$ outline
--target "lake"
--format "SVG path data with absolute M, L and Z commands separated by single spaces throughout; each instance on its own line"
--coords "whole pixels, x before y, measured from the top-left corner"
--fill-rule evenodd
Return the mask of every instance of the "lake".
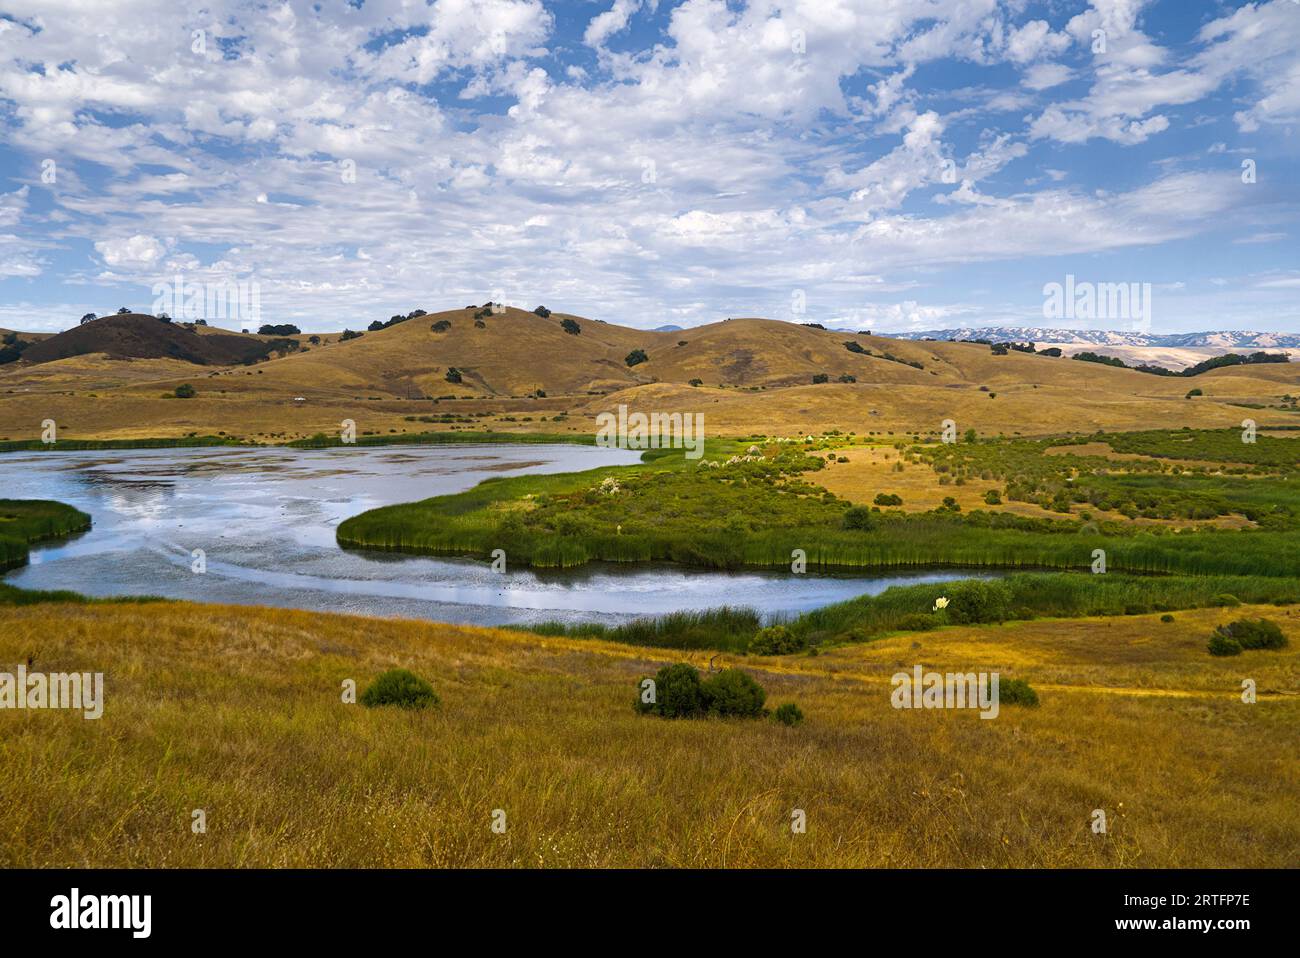
M 406 447 L 152 449 L 103 452 L 35 452 L 0 456 L 0 496 L 62 500 L 92 515 L 94 529 L 69 541 L 33 546 L 30 565 L 6 575 L 5 581 L 29 589 L 72 589 L 92 596 L 151 595 L 205 602 L 265 605 L 487 625 L 545 621 L 616 620 L 731 604 L 753 607 L 769 618 L 785 616 L 896 585 L 970 577 L 962 570 L 865 577 L 705 571 L 669 566 L 589 566 L 578 570 L 546 571 L 512 568 L 497 574 L 486 561 L 341 550 L 334 539 L 338 522 L 367 509 L 461 491 L 491 476 L 567 472 L 640 461 L 638 452 L 576 445 L 468 444 Z M 205 553 L 206 573 L 192 572 L 193 549 Z

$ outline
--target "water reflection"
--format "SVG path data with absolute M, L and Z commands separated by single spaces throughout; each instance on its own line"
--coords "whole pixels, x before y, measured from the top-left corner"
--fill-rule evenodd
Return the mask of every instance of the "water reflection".
M 34 549 L 31 564 L 7 579 L 26 588 L 73 589 L 95 595 L 148 594 L 200 601 L 273 605 L 484 624 L 532 622 L 547 619 L 608 621 L 727 604 L 752 606 L 769 616 L 789 614 L 905 582 L 939 582 L 966 574 L 939 572 L 871 578 L 693 571 L 671 566 L 635 567 L 593 565 L 572 571 L 493 573 L 485 562 L 339 550 L 334 531 L 342 519 L 380 505 L 412 501 L 465 489 L 490 476 L 531 472 L 566 472 L 637 461 L 636 453 L 582 446 L 475 446 L 390 448 L 363 447 L 317 450 L 166 449 L 100 453 L 50 452 L 0 456 L 0 482 L 9 497 L 57 499 L 91 513 L 96 526 L 83 536 Z M 207 573 L 194 575 L 190 565 L 196 548 L 206 555 Z

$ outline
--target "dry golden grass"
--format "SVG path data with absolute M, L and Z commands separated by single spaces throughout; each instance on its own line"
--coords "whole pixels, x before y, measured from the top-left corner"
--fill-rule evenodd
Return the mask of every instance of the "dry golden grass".
M 1246 706 L 1236 696 L 1242 676 L 1294 692 L 1297 676 L 1298 617 L 1274 609 L 1230 611 L 1281 619 L 1293 648 L 1214 661 L 1197 646 L 1226 611 L 1180 613 L 1172 626 L 1146 616 L 1107 621 L 1040 622 L 893 637 L 816 656 L 739 662 L 767 686 L 770 705 L 795 700 L 808 716 L 796 729 L 761 720 L 665 721 L 632 712 L 636 680 L 676 654 L 502 631 L 279 610 L 168 603 L 0 608 L 0 664 L 36 656 L 36 669 L 104 671 L 107 705 L 99 722 L 57 712 L 0 712 L 0 864 L 8 866 L 1286 866 L 1300 854 L 1300 790 L 1294 758 L 1300 699 L 1274 694 Z M 1043 703 L 1035 710 L 1007 706 L 990 722 L 972 712 L 896 711 L 889 706 L 888 674 L 919 662 L 938 671 L 999 668 L 1037 684 Z M 351 677 L 360 685 L 392 666 L 409 667 L 431 681 L 443 700 L 439 709 L 416 713 L 341 704 L 339 683 Z M 1088 824 L 1094 808 L 1108 812 L 1110 833 L 1094 836 Z M 796 807 L 808 813 L 807 834 L 792 834 L 789 817 Z M 191 833 L 191 810 L 206 810 L 207 834 Z M 490 815 L 505 809 L 507 833 L 493 834 Z
M 405 421 L 405 416 L 488 411 L 494 415 L 477 423 L 503 430 L 594 433 L 596 414 L 624 402 L 638 410 L 705 412 L 707 432 L 714 436 L 842 431 L 934 435 L 947 417 L 982 434 L 1037 435 L 1091 430 L 1237 426 L 1247 413 L 1264 428 L 1294 422 L 1293 414 L 1229 405 L 1235 401 L 1271 405 L 1300 385 L 1296 364 L 1219 369 L 1195 378 L 1205 397 L 1184 400 L 1191 382 L 1087 363 L 1015 353 L 997 357 L 980 344 L 917 342 L 820 330 L 784 322 L 740 318 L 683 331 L 648 332 L 577 317 L 583 332 L 576 336 L 562 332 L 559 312 L 546 319 L 512 308 L 475 326 L 473 310 L 457 309 L 422 317 L 345 343 L 328 334 L 321 345 L 251 367 L 201 367 L 168 360 L 115 361 L 91 355 L 33 367 L 20 363 L 0 368 L 0 438 L 37 438 L 42 419 L 54 418 L 66 438 L 132 438 L 221 432 L 266 442 L 334 431 L 345 418 L 378 435 L 444 427 Z M 923 364 L 923 369 L 845 350 L 846 341 Z M 197 387 L 197 398 L 181 401 L 160 398 L 185 381 Z M 624 358 L 635 348 L 645 349 L 651 361 L 629 368 Z M 454 395 L 473 398 L 435 403 L 411 397 Z M 465 376 L 456 386 L 444 378 L 453 365 Z M 440 318 L 453 323 L 449 331 L 435 334 L 430 328 Z M 817 373 L 826 373 L 831 383 L 811 385 Z M 834 382 L 840 375 L 856 376 L 856 384 Z M 566 422 L 549 422 L 559 412 L 570 413 Z M 541 389 L 546 398 L 522 398 Z

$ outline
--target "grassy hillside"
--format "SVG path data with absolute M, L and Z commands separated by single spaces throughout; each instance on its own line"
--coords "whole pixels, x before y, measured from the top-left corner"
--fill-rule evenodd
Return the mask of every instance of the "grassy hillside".
M 1249 415 L 1263 426 L 1300 425 L 1298 413 L 1283 408 L 1283 396 L 1300 394 L 1300 372 L 1295 365 L 1223 368 L 1192 379 L 1165 378 L 1088 363 L 1017 353 L 997 357 L 981 344 L 903 341 L 758 319 L 734 319 L 683 331 L 650 332 L 558 313 L 545 318 L 516 308 L 488 314 L 472 308 L 429 314 L 343 342 L 337 334 L 297 338 L 300 350 L 250 366 L 197 366 L 172 358 L 112 360 L 99 353 L 34 365 L 24 361 L 0 367 L 0 439 L 33 438 L 43 418 L 54 418 L 69 438 L 122 438 L 222 433 L 267 442 L 335 432 L 346 418 L 371 435 L 398 435 L 430 429 L 593 432 L 595 414 L 623 403 L 639 409 L 703 411 L 710 435 L 734 436 L 752 433 L 803 434 L 829 430 L 934 434 L 949 417 L 984 434 L 1035 434 L 1162 426 L 1225 427 Z M 163 398 L 184 382 L 196 387 L 197 397 L 180 401 Z M 210 329 L 185 336 L 203 344 L 221 333 Z M 642 349 L 647 361 L 627 366 L 627 357 Z M 579 334 L 565 333 L 564 320 L 578 324 Z M 1190 388 L 1200 388 L 1202 396 L 1184 398 Z M 259 336 L 245 338 L 265 350 Z
M 127 313 L 107 316 L 76 326 L 29 346 L 21 355 L 23 364 L 37 364 L 91 355 L 103 355 L 111 359 L 170 359 L 197 365 L 230 365 L 254 362 L 296 346 L 296 339 L 255 336 L 161 320 L 151 315 Z
M 63 712 L 6 712 L 0 746 L 0 866 L 424 866 L 1235 867 L 1292 865 L 1300 851 L 1300 792 L 1292 746 L 1300 700 L 1276 692 L 1297 687 L 1300 622 L 1293 609 L 1202 610 L 1163 624 L 1153 616 L 957 628 L 898 636 L 805 658 L 735 660 L 767 688 L 769 704 L 796 701 L 808 718 L 792 729 L 767 720 L 667 720 L 634 713 L 636 681 L 680 654 L 512 632 L 277 610 L 162 603 L 111 604 L 0 607 L 0 663 L 35 657 L 35 669 L 104 671 L 107 705 L 98 722 Z M 1038 708 L 1005 706 L 992 722 L 970 711 L 897 711 L 889 705 L 889 675 L 918 662 L 937 670 L 993 670 L 1032 681 L 1042 700 Z M 407 667 L 431 681 L 443 702 L 434 710 L 413 713 L 341 703 L 341 682 L 354 678 L 360 687 L 393 666 Z M 1231 614 L 1267 615 L 1283 624 L 1292 646 L 1224 661 L 1204 654 L 1205 635 Z M 1241 676 L 1254 676 L 1262 693 L 1254 706 L 1238 701 Z M 807 834 L 791 833 L 791 811 L 807 812 Z M 1088 828 L 1098 807 L 1109 816 L 1107 835 Z M 208 816 L 205 835 L 190 831 L 194 808 Z M 506 833 L 490 831 L 493 809 L 506 811 Z

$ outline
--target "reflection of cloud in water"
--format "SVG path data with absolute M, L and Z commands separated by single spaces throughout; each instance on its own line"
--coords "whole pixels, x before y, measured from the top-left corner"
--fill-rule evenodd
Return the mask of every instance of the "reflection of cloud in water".
M 777 616 L 907 581 L 936 581 L 929 576 L 866 578 L 692 571 L 674 567 L 587 566 L 577 570 L 532 571 L 522 567 L 497 575 L 483 561 L 344 551 L 334 540 L 338 521 L 365 509 L 457 492 L 500 472 L 568 472 L 639 462 L 639 452 L 579 446 L 487 447 L 405 447 L 400 450 L 365 447 L 324 450 L 175 449 L 128 451 L 112 455 L 53 452 L 21 457 L 0 457 L 0 485 L 10 497 L 59 499 L 91 514 L 95 526 L 77 541 L 43 548 L 31 566 L 11 574 L 8 580 L 27 588 L 70 588 L 96 595 L 153 594 L 198 601 L 262 604 L 489 624 L 556 618 L 609 621 L 682 609 L 743 604 Z M 209 572 L 199 576 L 190 571 L 191 549 L 205 549 Z
M 168 511 L 168 504 L 171 497 L 170 491 L 153 487 L 116 487 L 104 499 L 110 509 L 118 515 L 138 520 L 158 520 Z

